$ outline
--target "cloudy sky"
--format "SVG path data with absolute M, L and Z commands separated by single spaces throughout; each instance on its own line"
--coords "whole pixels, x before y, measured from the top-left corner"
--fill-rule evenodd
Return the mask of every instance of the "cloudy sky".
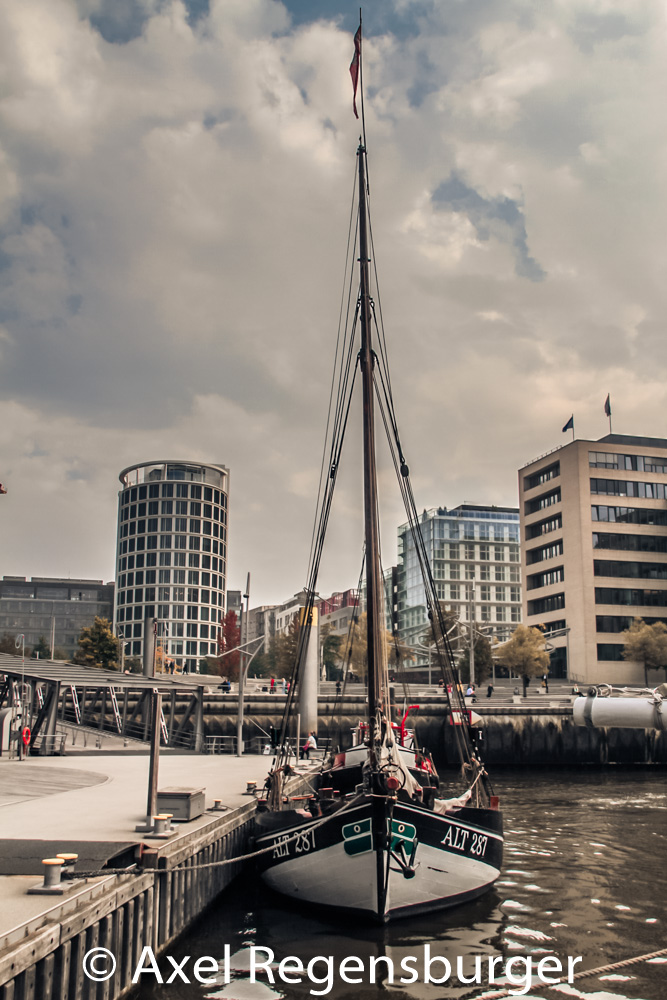
M 118 472 L 132 463 L 162 458 L 189 458 L 223 463 L 231 469 L 229 588 L 239 588 L 252 572 L 252 603 L 281 601 L 302 587 L 305 577 L 342 280 L 358 126 L 351 109 L 349 66 L 359 4 L 333 0 L 0 0 L 0 479 L 9 491 L 0 500 L 0 574 L 113 578 Z M 517 505 L 517 468 L 569 439 L 560 429 L 573 412 L 577 437 L 598 438 L 608 431 L 602 403 L 611 392 L 614 431 L 666 436 L 667 341 L 665 337 L 667 19 L 661 0 L 369 0 L 364 4 L 366 109 L 376 252 L 399 419 L 419 508 L 473 501 Z M 352 587 L 360 571 L 361 529 L 352 512 L 358 495 L 357 450 L 353 443 L 319 592 Z M 384 563 L 395 561 L 395 528 L 404 518 L 394 493 L 384 506 Z

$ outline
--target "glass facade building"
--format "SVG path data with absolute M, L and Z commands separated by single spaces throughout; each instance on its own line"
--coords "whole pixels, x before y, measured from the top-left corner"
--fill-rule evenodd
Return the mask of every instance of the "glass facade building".
M 521 621 L 521 577 L 518 509 L 470 504 L 465 504 L 450 510 L 444 507 L 425 510 L 420 519 L 420 528 L 432 568 L 438 599 L 457 613 L 461 622 L 475 621 L 489 626 L 489 633 L 505 636 Z M 428 625 L 424 587 L 413 539 L 408 523 L 398 528 L 398 627 L 400 638 L 410 646 L 425 641 L 423 637 Z
M 229 472 L 225 466 L 169 460 L 145 463 L 127 468 L 120 475 L 121 489 L 119 493 L 116 571 L 115 630 L 126 639 L 126 655 L 143 657 L 144 619 L 155 619 L 160 648 L 187 672 L 196 672 L 200 659 L 216 653 L 220 623 L 225 607 L 229 480 Z

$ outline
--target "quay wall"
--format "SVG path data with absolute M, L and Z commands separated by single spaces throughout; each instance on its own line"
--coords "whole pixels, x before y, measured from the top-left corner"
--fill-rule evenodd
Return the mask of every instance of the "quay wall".
M 197 870 L 196 865 L 234 860 L 247 851 L 256 804 L 253 799 L 248 804 L 220 815 L 187 835 L 143 851 L 141 874 L 104 877 L 74 884 L 63 896 L 45 896 L 44 913 L 0 938 L 0 1000 L 115 1000 L 132 990 L 131 978 L 144 946 L 151 945 L 156 955 L 193 923 L 240 871 L 243 861 Z M 97 947 L 107 948 L 118 959 L 114 976 L 105 982 L 96 983 L 86 977 L 81 963 L 86 952 Z
M 667 733 L 648 730 L 579 727 L 574 725 L 570 700 L 565 703 L 530 706 L 520 705 L 490 707 L 477 703 L 473 709 L 481 718 L 479 747 L 484 760 L 489 766 L 556 767 L 617 764 L 667 764 Z M 423 698 L 419 714 L 408 717 L 407 726 L 415 729 L 418 745 L 429 749 L 438 763 L 447 764 L 457 761 L 455 737 L 443 699 Z M 365 701 L 346 700 L 343 717 L 333 716 L 334 703 L 320 698 L 318 735 L 344 747 L 350 746 L 352 730 L 367 713 Z M 283 700 L 280 696 L 258 696 L 249 699 L 246 708 L 245 740 L 258 735 L 258 726 L 266 732 L 280 725 Z M 204 722 L 207 735 L 236 736 L 236 714 L 233 699 L 223 698 L 206 699 L 204 705 Z
M 612 728 L 590 729 L 573 726 L 571 699 L 550 700 L 545 696 L 545 704 L 487 705 L 485 701 L 476 703 L 473 710 L 482 717 L 480 750 L 488 765 L 521 766 L 567 766 L 613 764 L 667 764 L 667 733 Z M 448 720 L 446 704 L 442 696 L 428 695 L 417 699 L 421 706 L 419 713 L 410 717 L 407 724 L 416 729 L 419 745 L 427 747 L 441 763 L 455 759 L 454 735 Z M 364 697 L 359 693 L 346 696 L 339 716 L 340 703 L 325 697 L 319 697 L 319 736 L 335 745 L 350 746 L 352 730 L 368 713 Z M 249 741 L 280 726 L 285 699 L 283 695 L 251 692 L 245 698 L 244 740 Z M 202 700 L 204 736 L 235 738 L 237 733 L 237 696 L 206 691 Z M 116 732 L 113 716 L 107 712 L 99 723 L 99 730 Z M 174 700 L 172 709 L 177 719 L 188 703 L 184 696 Z M 296 724 L 293 720 L 290 736 L 294 737 Z M 129 706 L 133 708 L 134 702 L 130 697 Z

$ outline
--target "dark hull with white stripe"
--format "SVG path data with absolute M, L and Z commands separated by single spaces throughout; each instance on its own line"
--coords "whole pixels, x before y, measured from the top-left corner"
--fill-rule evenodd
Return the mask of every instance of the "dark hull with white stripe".
M 274 849 L 259 857 L 260 872 L 267 885 L 284 895 L 311 904 L 350 912 L 379 922 L 458 905 L 485 893 L 498 877 L 502 861 L 502 820 L 499 811 L 464 807 L 444 816 L 419 806 L 400 802 L 390 805 L 382 799 L 363 797 L 356 806 L 338 811 L 326 819 L 307 819 L 292 811 L 258 815 L 257 848 L 272 845 Z M 383 832 L 392 829 L 391 840 Z

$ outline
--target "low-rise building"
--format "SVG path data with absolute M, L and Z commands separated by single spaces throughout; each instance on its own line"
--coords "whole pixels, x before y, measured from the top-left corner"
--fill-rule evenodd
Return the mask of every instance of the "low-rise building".
M 112 620 L 114 597 L 114 584 L 100 580 L 53 578 L 4 576 L 0 582 L 0 634 L 24 634 L 26 647 L 34 647 L 43 636 L 52 652 L 56 649 L 62 650 L 71 659 L 78 648 L 78 639 L 82 629 L 92 625 L 96 616 Z

